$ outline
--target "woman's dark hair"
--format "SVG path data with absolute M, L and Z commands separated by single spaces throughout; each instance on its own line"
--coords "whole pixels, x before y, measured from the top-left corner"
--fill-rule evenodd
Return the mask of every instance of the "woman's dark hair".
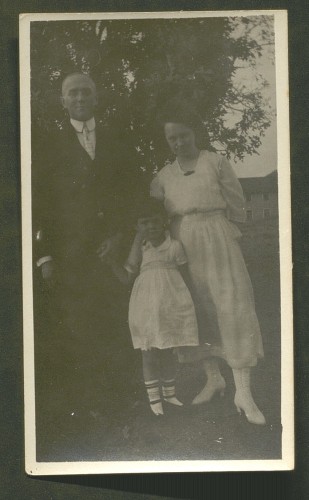
M 157 122 L 162 134 L 165 124 L 170 123 L 175 123 L 184 125 L 189 128 L 194 132 L 197 147 L 201 149 L 211 149 L 209 137 L 206 127 L 201 118 L 194 108 L 186 103 L 173 102 L 169 105 L 167 104 L 165 108 L 158 113 Z
M 158 115 L 158 121 L 162 128 L 167 123 L 180 123 L 186 126 L 194 131 L 194 132 L 202 126 L 202 121 L 200 117 L 195 113 L 188 109 L 181 107 L 183 108 L 169 109 L 167 108 Z
M 163 202 L 151 197 L 146 197 L 139 201 L 136 206 L 134 211 L 135 219 L 143 218 L 152 217 L 156 215 L 160 215 L 164 220 L 167 219 L 167 214 L 164 207 Z

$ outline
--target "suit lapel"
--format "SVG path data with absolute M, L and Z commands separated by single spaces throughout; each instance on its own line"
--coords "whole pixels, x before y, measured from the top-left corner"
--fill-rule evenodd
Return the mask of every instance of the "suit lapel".
M 70 165 L 70 169 L 71 173 L 75 172 L 75 175 L 82 178 L 95 176 L 98 180 L 102 182 L 107 186 L 112 182 L 115 175 L 115 170 L 117 166 L 117 162 L 116 158 L 117 152 L 113 150 L 111 137 L 109 138 L 105 128 L 96 120 L 96 145 L 95 160 L 92 160 L 81 144 L 75 131 L 69 120 L 63 123 L 63 129 L 61 130 L 62 144 L 61 148 L 63 156 L 66 160 L 67 165 Z
M 97 161 L 106 163 L 110 157 L 109 152 L 109 141 L 107 140 L 106 133 L 102 125 L 98 124 L 97 126 L 96 124 L 96 159 Z
M 95 160 L 107 162 L 113 158 L 113 156 L 111 153 L 111 138 L 109 138 L 106 130 L 98 120 L 96 120 L 96 127 L 95 129 L 96 137 Z M 89 155 L 80 143 L 77 135 L 74 128 L 68 119 L 63 125 L 62 135 L 64 139 L 64 146 L 69 151 L 79 155 L 83 155 L 85 159 L 86 157 L 91 163 L 92 161 Z
M 70 143 L 70 150 L 73 151 L 80 156 L 86 161 L 86 160 L 91 164 L 93 160 L 91 159 L 89 155 L 81 144 L 79 140 L 76 132 L 74 128 L 69 121 L 68 126 L 68 136 Z

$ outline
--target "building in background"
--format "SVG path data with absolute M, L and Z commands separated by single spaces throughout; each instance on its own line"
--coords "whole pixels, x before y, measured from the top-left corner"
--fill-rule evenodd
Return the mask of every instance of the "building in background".
M 239 180 L 242 186 L 244 192 L 246 203 L 245 207 L 246 211 L 247 221 L 252 221 L 272 218 L 274 217 L 278 217 L 278 185 L 277 172 L 276 170 L 263 177 L 240 178 Z

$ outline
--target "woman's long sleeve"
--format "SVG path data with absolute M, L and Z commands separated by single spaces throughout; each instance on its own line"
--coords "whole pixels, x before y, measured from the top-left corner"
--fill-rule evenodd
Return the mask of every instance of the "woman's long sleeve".
M 231 221 L 240 222 L 244 222 L 246 219 L 245 206 L 245 202 L 242 188 L 240 183 L 229 162 L 223 157 L 219 164 L 219 183 L 221 188 L 221 192 L 224 199 L 227 205 L 227 216 Z
M 159 176 L 157 174 L 153 179 L 150 185 L 150 196 L 159 200 L 162 201 L 164 200 L 164 190 L 160 182 Z

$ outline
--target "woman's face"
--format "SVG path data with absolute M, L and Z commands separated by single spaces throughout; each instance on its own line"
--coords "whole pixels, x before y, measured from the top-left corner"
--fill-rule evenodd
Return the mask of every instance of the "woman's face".
M 185 125 L 180 123 L 174 123 L 170 122 L 165 124 L 164 129 L 166 139 L 171 150 L 176 156 L 189 157 L 196 155 L 197 149 L 195 139 L 195 135 L 193 130 Z

